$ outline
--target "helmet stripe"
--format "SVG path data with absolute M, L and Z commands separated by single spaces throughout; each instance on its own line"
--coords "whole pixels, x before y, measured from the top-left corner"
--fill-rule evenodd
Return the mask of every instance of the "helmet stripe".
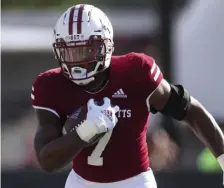
M 73 33 L 73 20 L 74 16 L 75 6 L 70 9 L 69 22 L 68 27 L 69 25 L 68 31 L 69 29 L 69 35 L 72 35 Z
M 82 18 L 83 10 L 85 5 L 80 5 L 78 13 L 77 28 L 77 34 L 81 34 L 82 30 Z

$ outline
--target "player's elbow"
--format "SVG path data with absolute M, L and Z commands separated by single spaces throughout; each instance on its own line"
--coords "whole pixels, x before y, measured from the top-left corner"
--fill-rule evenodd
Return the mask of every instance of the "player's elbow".
M 38 161 L 40 169 L 45 172 L 47 173 L 51 173 L 55 171 L 55 169 L 51 166 L 53 165 L 51 165 L 46 162 L 42 160 L 40 160 Z
M 44 171 L 46 173 L 53 173 L 53 172 L 57 171 L 57 169 L 53 167 L 53 166 L 43 162 L 39 162 L 39 165 L 42 171 Z
M 53 173 L 55 170 L 52 168 L 46 165 L 40 164 L 40 166 L 41 170 L 45 172 L 46 173 Z
M 56 171 L 55 168 L 52 167 L 52 166 L 42 163 L 40 163 L 41 170 L 45 172 L 46 173 L 52 173 Z
M 39 166 L 41 169 L 42 170 L 47 173 L 52 173 L 56 171 L 57 170 L 58 170 L 54 164 L 52 163 L 48 157 L 43 155 L 39 155 L 38 160 Z

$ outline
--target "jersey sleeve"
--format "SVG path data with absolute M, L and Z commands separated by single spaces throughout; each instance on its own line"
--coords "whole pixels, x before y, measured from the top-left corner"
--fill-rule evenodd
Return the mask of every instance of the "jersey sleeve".
M 143 54 L 142 57 L 143 75 L 143 81 L 144 91 L 146 98 L 146 103 L 149 110 L 149 99 L 150 97 L 161 82 L 163 78 L 163 75 L 159 67 L 156 63 L 154 58 L 145 54 Z
M 46 79 L 43 74 L 40 74 L 36 79 L 33 84 L 32 87 L 31 98 L 31 102 L 34 108 L 36 109 L 40 109 L 47 110 L 53 113 L 60 118 L 60 116 L 56 109 L 56 108 L 51 90 L 51 85 L 49 81 L 49 80 Z

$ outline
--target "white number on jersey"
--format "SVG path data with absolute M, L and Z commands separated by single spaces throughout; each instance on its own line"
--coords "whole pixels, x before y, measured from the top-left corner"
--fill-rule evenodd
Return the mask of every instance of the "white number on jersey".
M 89 165 L 98 166 L 102 166 L 103 164 L 103 157 L 101 157 L 102 154 L 106 147 L 106 146 L 108 143 L 112 135 L 112 131 L 114 130 L 109 130 L 99 141 L 95 148 L 92 152 L 90 156 L 88 156 L 88 163 Z

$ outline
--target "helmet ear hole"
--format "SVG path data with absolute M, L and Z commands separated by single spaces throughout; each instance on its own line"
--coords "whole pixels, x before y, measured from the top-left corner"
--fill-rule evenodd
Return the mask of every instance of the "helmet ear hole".
M 108 49 L 108 53 L 113 53 L 114 51 L 114 47 L 112 47 Z
M 99 57 L 98 60 L 99 61 L 103 61 L 104 58 L 103 57 Z

